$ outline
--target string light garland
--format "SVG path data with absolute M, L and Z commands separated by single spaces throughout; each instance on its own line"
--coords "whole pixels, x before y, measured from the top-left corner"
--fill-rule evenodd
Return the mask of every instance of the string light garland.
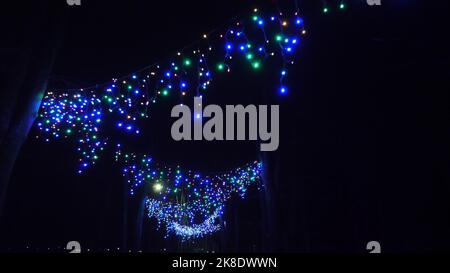
M 98 160 L 98 153 L 102 151 L 107 143 L 107 139 L 99 137 L 99 126 L 102 121 L 103 112 L 101 99 L 96 97 L 93 93 L 91 97 L 86 97 L 79 93 L 71 95 L 65 93 L 57 96 L 50 92 L 42 104 L 43 113 L 41 112 L 37 125 L 39 129 L 47 134 L 45 141 L 49 141 L 50 136 L 56 139 L 61 138 L 67 138 L 75 134 L 79 136 L 77 149 L 80 154 L 80 167 L 79 172 L 93 164 Z
M 168 235 L 171 231 L 185 239 L 196 238 L 221 230 L 217 222 L 218 218 L 223 215 L 223 210 L 226 202 L 235 194 L 245 198 L 248 187 L 253 186 L 259 190 L 262 186 L 261 179 L 262 163 L 254 162 L 226 173 L 210 175 L 203 175 L 198 172 L 190 171 L 184 171 L 178 166 L 174 168 L 164 166 L 160 168 L 148 155 L 138 156 L 134 154 L 124 154 L 119 151 L 116 155 L 116 160 L 124 162 L 123 174 L 130 186 L 130 194 L 134 195 L 139 188 L 146 188 L 146 205 L 149 217 L 157 218 L 158 225 L 165 224 Z
M 208 45 L 204 47 L 204 41 L 200 41 L 194 51 L 186 50 L 176 53 L 170 60 L 160 64 L 153 65 L 130 75 L 119 79 L 112 79 L 109 83 L 88 88 L 61 92 L 57 91 L 51 91 L 46 94 L 43 100 L 37 122 L 40 133 L 37 137 L 48 141 L 55 139 L 76 138 L 78 143 L 77 151 L 79 155 L 79 163 L 78 172 L 81 173 L 96 163 L 109 141 L 109 137 L 104 133 L 104 118 L 108 116 L 114 120 L 115 129 L 128 133 L 137 135 L 141 133 L 136 121 L 148 118 L 151 105 L 172 96 L 183 97 L 189 95 L 203 95 L 210 86 L 214 77 L 225 72 L 231 72 L 232 60 L 241 57 L 248 61 L 251 70 L 259 70 L 263 68 L 264 61 L 271 56 L 279 56 L 283 62 L 283 66 L 281 70 L 279 94 L 284 95 L 288 93 L 284 81 L 287 76 L 287 65 L 293 63 L 294 54 L 305 31 L 303 20 L 297 12 L 292 16 L 262 14 L 256 8 L 248 20 L 238 20 L 225 30 L 220 30 L 203 36 L 204 40 L 208 40 Z M 210 46 L 217 38 L 222 46 L 215 48 Z M 252 28 L 257 30 L 256 35 Z
M 48 91 L 44 97 L 36 123 L 40 133 L 37 137 L 46 141 L 72 138 L 76 139 L 79 160 L 78 173 L 82 173 L 88 168 L 96 164 L 111 139 L 105 131 L 111 132 L 111 128 L 107 128 L 106 118 L 113 121 L 114 130 L 136 135 L 141 133 L 137 121 L 149 118 L 149 112 L 155 103 L 172 98 L 180 98 L 181 102 L 185 96 L 203 96 L 211 85 L 215 77 L 231 72 L 236 59 L 243 59 L 251 71 L 263 69 L 267 58 L 278 57 L 281 61 L 280 80 L 277 92 L 281 97 L 289 93 L 285 81 L 289 74 L 288 66 L 294 63 L 296 53 L 301 43 L 303 36 L 307 34 L 303 19 L 297 10 L 293 15 L 263 13 L 255 9 L 250 16 L 236 21 L 226 28 L 202 35 L 201 41 L 190 47 L 176 53 L 166 61 L 149 66 L 128 76 L 113 79 L 107 83 L 81 89 L 61 91 Z M 260 179 L 263 164 L 255 162 L 225 174 L 204 176 L 192 171 L 183 171 L 179 168 L 161 167 L 154 163 L 150 156 L 145 155 L 139 158 L 134 154 L 121 154 L 121 143 L 116 143 L 116 160 L 124 164 L 123 173 L 130 185 L 130 194 L 134 196 L 137 190 L 148 184 L 152 190 L 146 196 L 146 205 L 148 216 L 156 218 L 159 224 L 164 224 L 168 234 L 173 233 L 185 239 L 198 238 L 220 230 L 219 218 L 223 215 L 225 203 L 234 193 L 244 197 L 248 187 L 254 185 L 259 189 L 262 185 Z M 343 0 L 338 7 L 342 10 L 347 8 Z M 328 5 L 322 11 L 328 14 Z
M 147 198 L 146 201 L 147 214 L 149 218 L 153 217 L 157 219 L 159 228 L 163 222 L 166 227 L 166 237 L 173 233 L 181 237 L 183 241 L 191 239 L 197 239 L 214 233 L 221 230 L 220 222 L 219 224 L 217 219 L 223 215 L 223 208 L 221 207 L 216 209 L 212 215 L 207 217 L 202 223 L 198 224 L 189 223 L 185 224 L 182 224 L 178 221 L 183 221 L 183 216 L 193 216 L 189 206 L 183 205 L 174 205 L 166 204 Z M 175 215 L 178 219 L 172 220 L 170 215 Z

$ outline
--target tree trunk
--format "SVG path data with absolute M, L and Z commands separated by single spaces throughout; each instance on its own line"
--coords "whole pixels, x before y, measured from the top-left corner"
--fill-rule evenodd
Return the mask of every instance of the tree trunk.
M 2 218 L 8 186 L 15 162 L 20 150 L 26 139 L 37 115 L 43 95 L 46 90 L 48 80 L 61 39 L 62 29 L 67 16 L 67 9 L 50 1 L 34 1 L 17 8 L 9 7 L 1 11 L 8 13 L 3 17 L 7 22 L 1 25 L 11 27 L 1 33 L 6 33 L 5 46 L 0 52 L 1 60 L 7 60 L 1 63 L 2 80 L 1 86 L 0 139 L 0 216 Z

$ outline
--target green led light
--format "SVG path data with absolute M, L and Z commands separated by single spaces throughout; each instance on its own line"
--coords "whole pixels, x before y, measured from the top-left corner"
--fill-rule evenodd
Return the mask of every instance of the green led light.
M 326 6 L 323 10 L 323 13 L 328 13 L 329 10 Z
M 254 56 L 253 55 L 252 53 L 248 53 L 246 56 L 246 57 L 248 60 L 252 60 Z
M 189 59 L 185 59 L 183 63 L 184 63 L 185 66 L 190 66 L 191 64 L 191 60 Z
M 217 65 L 217 70 L 222 71 L 223 71 L 225 67 L 224 64 L 220 63 Z
M 167 89 L 165 89 L 162 91 L 162 95 L 164 96 L 168 96 L 169 92 Z
M 252 63 L 252 66 L 255 70 L 260 68 L 261 64 L 259 61 L 256 61 Z
M 279 42 L 282 41 L 283 37 L 280 35 L 276 35 L 275 38 L 275 40 Z
M 339 7 L 341 10 L 344 9 L 345 9 L 345 4 L 343 3 L 341 3 Z

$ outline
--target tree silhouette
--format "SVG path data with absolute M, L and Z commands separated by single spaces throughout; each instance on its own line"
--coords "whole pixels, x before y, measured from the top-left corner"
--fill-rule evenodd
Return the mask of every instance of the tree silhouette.
M 37 115 L 48 81 L 57 52 L 62 39 L 62 35 L 69 10 L 63 4 L 48 0 L 46 1 L 36 1 L 24 3 L 18 3 L 2 7 L 1 25 L 5 28 L 2 32 L 2 47 L 0 51 L 0 91 L 0 217 L 3 212 L 9 181 L 17 156 L 30 131 L 32 125 Z

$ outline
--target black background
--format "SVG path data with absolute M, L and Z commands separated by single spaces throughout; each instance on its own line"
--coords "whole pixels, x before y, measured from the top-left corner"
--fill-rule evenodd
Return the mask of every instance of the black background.
M 252 192 L 246 200 L 231 200 L 226 208 L 227 227 L 224 232 L 190 245 L 182 245 L 173 238 L 163 239 L 164 231 L 157 231 L 154 220 L 144 219 L 142 242 L 136 240 L 136 222 L 139 200 L 124 197 L 124 184 L 119 166 L 112 161 L 112 151 L 107 152 L 97 167 L 80 177 L 75 171 L 76 155 L 70 142 L 45 144 L 33 138 L 37 132 L 33 130 L 17 162 L 11 184 L 5 219 L 2 223 L 1 251 L 55 251 L 74 239 L 93 251 L 162 251 L 197 251 L 201 249 L 231 252 L 273 251 L 282 252 L 364 252 L 367 241 L 378 240 L 385 252 L 422 252 L 447 249 L 449 227 L 448 88 L 442 84 L 449 79 L 448 47 L 445 41 L 445 10 L 439 1 L 425 8 L 419 1 L 383 1 L 382 7 L 370 7 L 363 1 L 347 1 L 348 7 L 345 12 L 334 11 L 326 16 L 321 13 L 322 1 L 300 1 L 308 31 L 299 52 L 298 62 L 289 70 L 289 97 L 276 96 L 278 69 L 269 67 L 256 74 L 243 69 L 214 81 L 204 104 L 281 104 L 281 137 L 279 151 L 264 156 L 270 179 L 271 201 L 264 204 L 264 193 Z M 70 10 L 70 18 L 51 78 L 50 88 L 75 88 L 107 81 L 112 77 L 125 75 L 167 56 L 238 14 L 246 14 L 259 4 L 271 8 L 275 1 L 83 1 L 81 7 L 62 7 Z M 229 170 L 259 157 L 257 143 L 177 143 L 171 140 L 169 113 L 175 101 L 158 105 L 139 139 L 125 138 L 135 151 L 151 153 L 159 162 L 205 171 Z M 47 22 L 34 22 L 33 13 L 46 11 L 48 1 L 23 5 L 18 14 L 12 13 L 5 45 L 10 45 L 7 38 L 19 35 L 23 25 L 36 24 L 43 34 L 48 28 Z M 261 224 L 267 209 L 274 211 L 269 230 Z M 281 1 L 280 7 L 288 12 L 293 8 L 292 1 Z M 339 1 L 327 1 L 334 6 Z

